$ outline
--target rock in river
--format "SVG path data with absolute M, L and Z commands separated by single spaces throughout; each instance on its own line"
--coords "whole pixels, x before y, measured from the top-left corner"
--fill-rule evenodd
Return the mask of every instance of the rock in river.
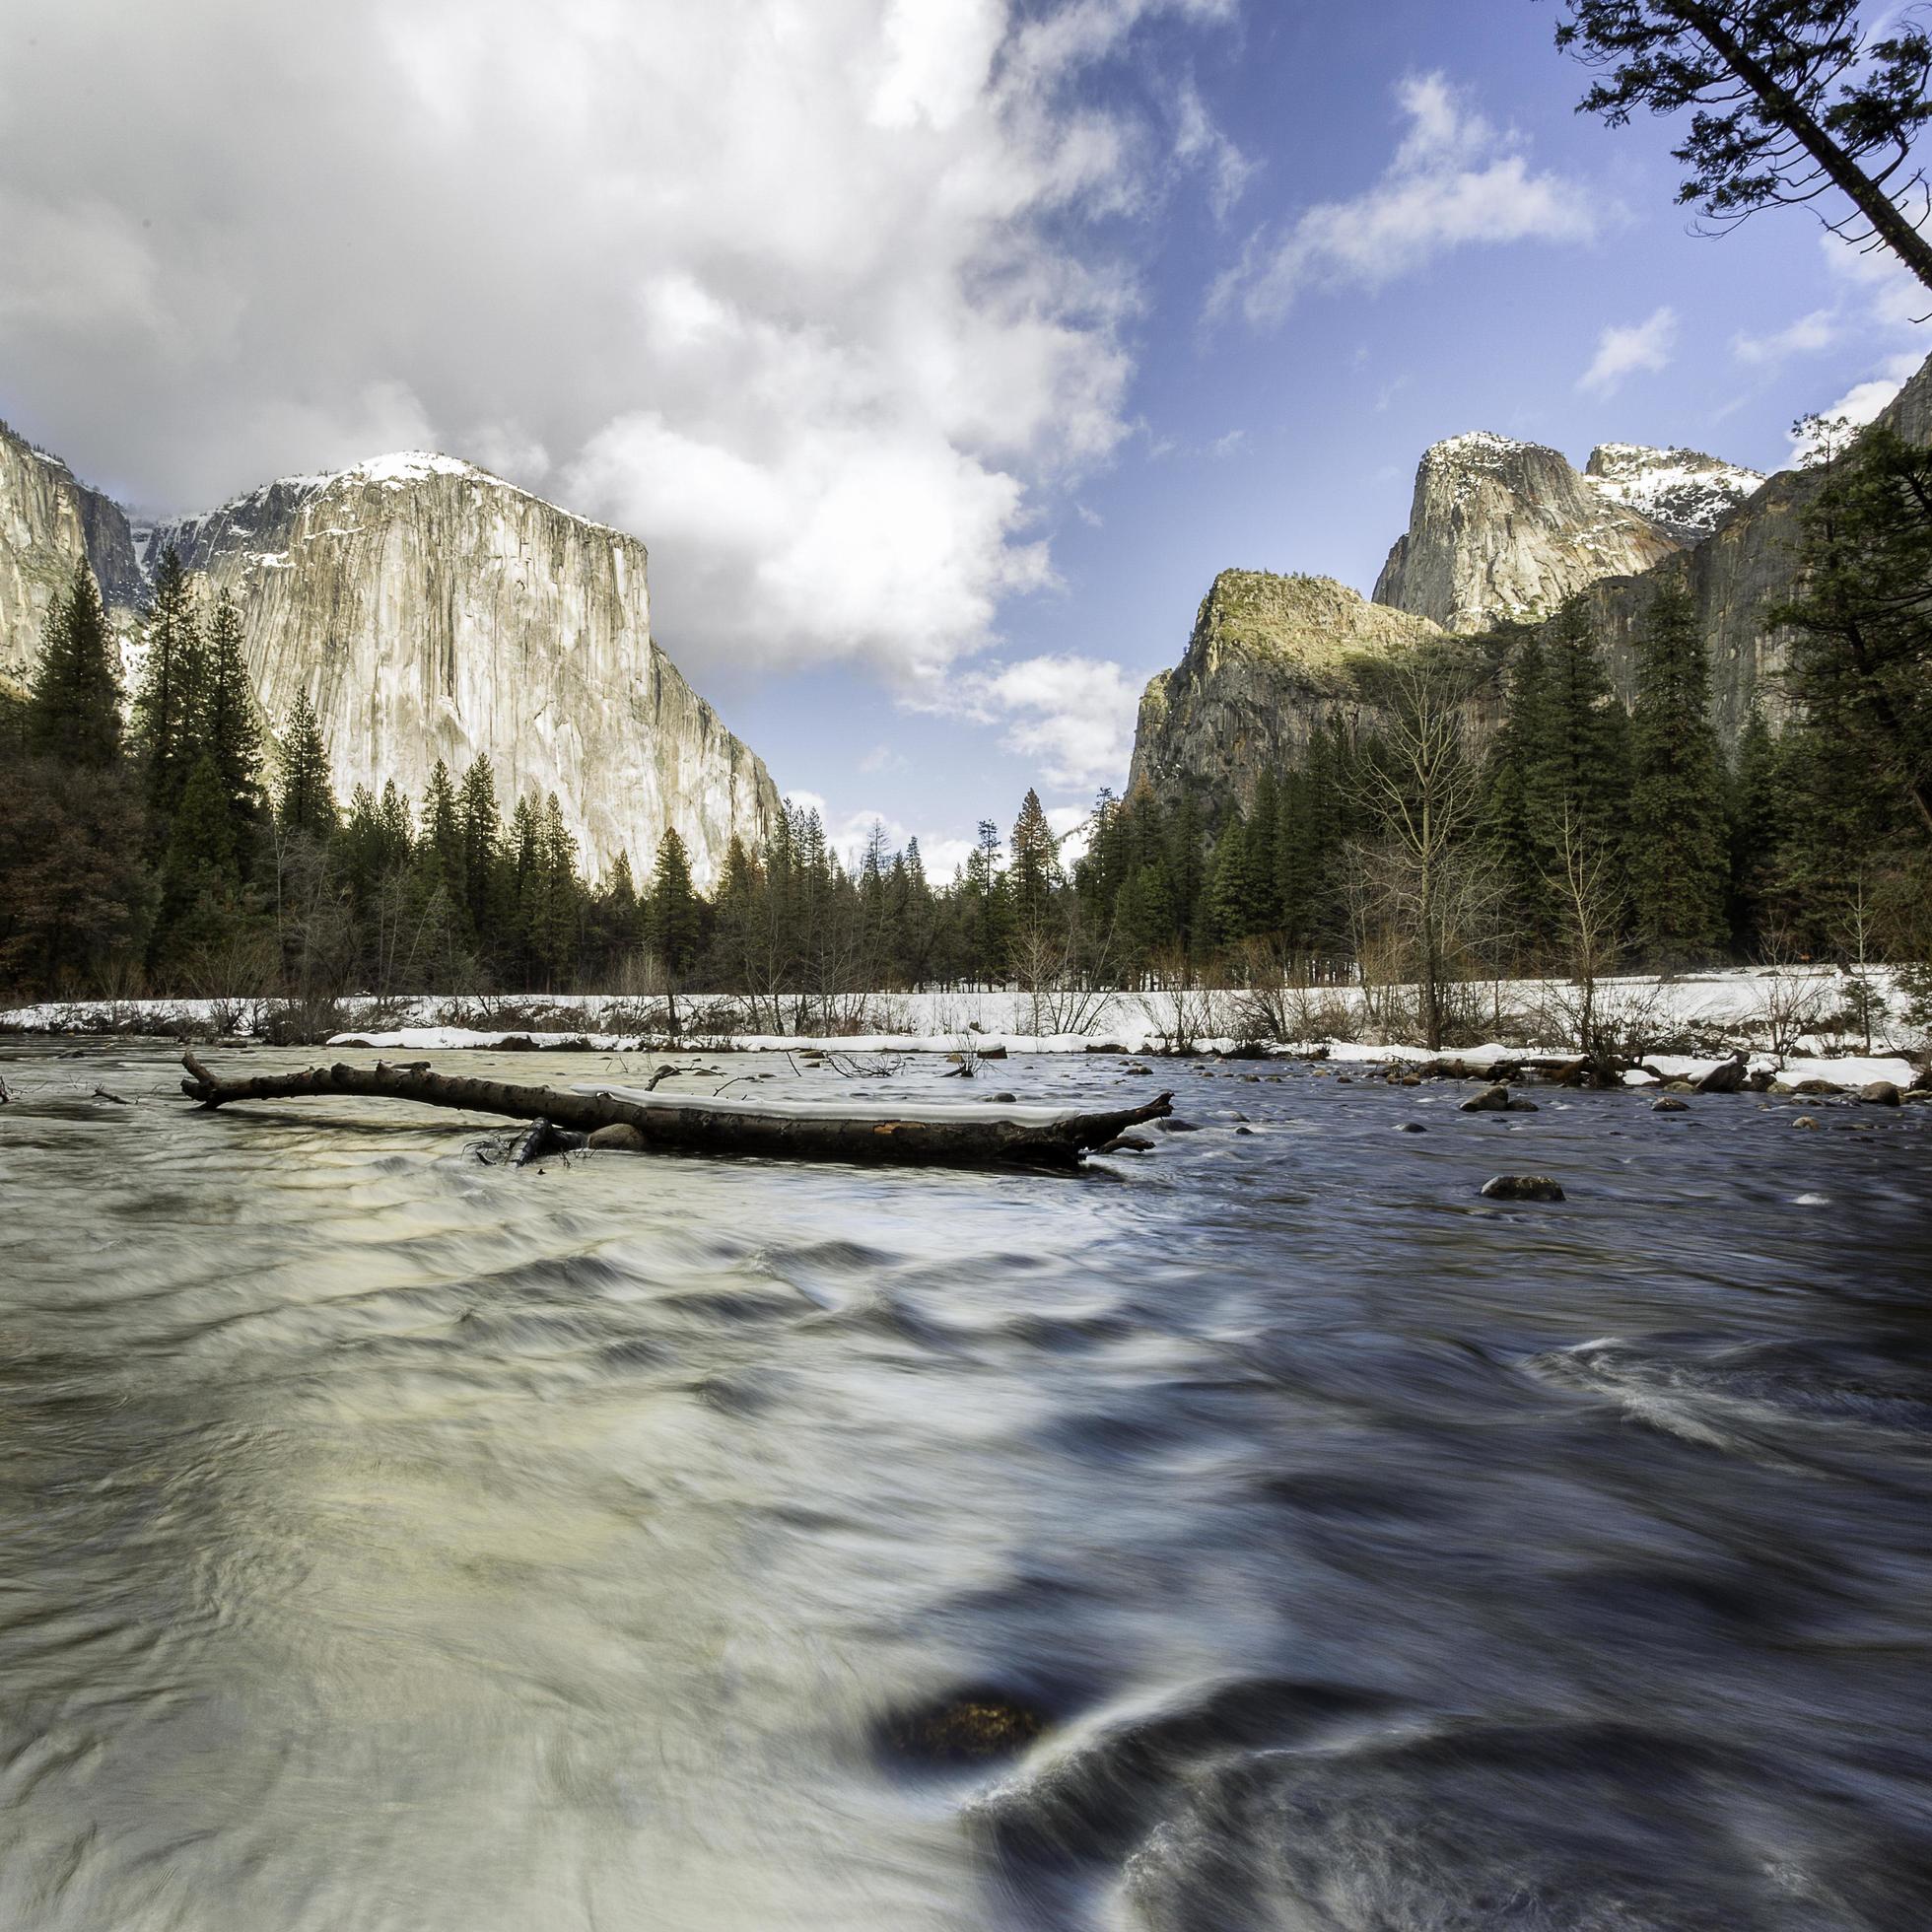
M 1482 1195 L 1494 1200 L 1546 1202 L 1563 1202 L 1566 1197 L 1560 1185 L 1552 1177 L 1536 1175 L 1496 1175 L 1486 1182 L 1481 1190 Z

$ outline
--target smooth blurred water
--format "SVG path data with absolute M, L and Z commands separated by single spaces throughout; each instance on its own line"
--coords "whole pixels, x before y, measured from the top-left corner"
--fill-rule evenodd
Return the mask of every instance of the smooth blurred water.
M 1820 1133 L 1792 1132 L 1793 1106 L 1715 1097 L 1664 1118 L 1630 1095 L 1545 1097 L 1537 1115 L 1460 1116 L 1456 1086 L 1394 1089 L 1295 1069 L 1162 1064 L 1153 1082 L 1105 1058 L 1005 1063 L 974 1090 L 1091 1097 L 1174 1084 L 1190 1132 L 1076 1180 L 596 1155 L 518 1172 L 475 1157 L 488 1124 L 368 1102 L 192 1110 L 161 1046 L 0 1050 L 0 1926 L 66 1932 L 458 1932 L 1130 1927 L 1555 1932 L 1932 1926 L 1932 1111 L 1823 1108 Z M 606 1059 L 465 1056 L 462 1070 L 556 1082 L 610 1074 Z M 1475 1193 L 1498 1169 L 1555 1173 L 1567 1204 L 1499 1209 Z M 935 1745 L 960 1701 L 1022 1716 L 981 1756 Z M 933 1066 L 852 1079 L 858 1092 L 951 1096 Z

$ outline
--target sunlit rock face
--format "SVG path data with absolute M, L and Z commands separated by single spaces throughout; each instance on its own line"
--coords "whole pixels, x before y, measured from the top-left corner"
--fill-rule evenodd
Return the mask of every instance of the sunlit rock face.
M 1261 770 L 1294 764 L 1316 728 L 1337 714 L 1352 724 L 1363 705 L 1350 668 L 1363 660 L 1399 658 L 1443 635 L 1437 624 L 1376 603 L 1331 579 L 1229 570 L 1218 575 L 1199 610 L 1186 654 L 1174 670 L 1158 673 L 1142 693 L 1129 788 L 1145 785 L 1166 801 L 1189 789 L 1218 809 L 1225 800 L 1249 808 Z
M 1681 540 L 1577 472 L 1558 450 L 1479 431 L 1440 442 L 1425 451 L 1418 466 L 1409 528 L 1393 547 L 1375 587 L 1374 601 L 1420 615 L 1450 630 L 1477 631 L 1500 619 L 1536 618 L 1552 612 L 1568 595 L 1604 578 L 1643 571 L 1681 548 Z
M 1805 514 L 1818 492 L 1821 472 L 1803 467 L 1779 471 L 1761 483 L 1736 508 L 1718 517 L 1710 534 L 1644 574 L 1604 580 L 1590 587 L 1586 601 L 1614 682 L 1626 703 L 1634 700 L 1638 663 L 1637 639 L 1646 609 L 1659 586 L 1680 584 L 1691 596 L 1705 640 L 1711 669 L 1711 718 L 1723 739 L 1734 742 L 1755 707 L 1775 724 L 1789 717 L 1792 703 L 1784 672 L 1789 659 L 1790 635 L 1770 622 L 1770 613 L 1798 587 L 1805 533 Z M 1877 419 L 1909 442 L 1932 443 L 1932 361 L 1927 362 Z
M 62 460 L 36 448 L 0 424 L 0 675 L 22 681 L 36 659 L 44 616 L 53 595 L 65 593 L 80 558 L 88 556 L 109 605 L 131 606 L 139 597 L 141 579 L 126 518 L 110 500 L 79 483 Z

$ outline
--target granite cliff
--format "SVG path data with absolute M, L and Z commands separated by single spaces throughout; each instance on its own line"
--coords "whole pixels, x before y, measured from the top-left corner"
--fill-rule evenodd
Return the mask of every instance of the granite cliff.
M 1567 594 L 1583 592 L 1619 695 L 1634 700 L 1636 625 L 1660 585 L 1681 582 L 1695 602 L 1711 660 L 1713 722 L 1729 744 L 1756 703 L 1776 718 L 1785 706 L 1779 681 L 1788 644 L 1765 615 L 1791 589 L 1799 567 L 1803 513 L 1819 485 L 1814 471 L 1792 468 L 1767 479 L 1694 451 L 1602 445 L 1579 473 L 1556 450 L 1480 434 L 1437 445 L 1421 458 L 1410 530 L 1392 552 L 1371 603 L 1327 579 L 1223 571 L 1203 604 L 1181 664 L 1152 678 L 1141 701 L 1130 779 L 1169 797 L 1187 785 L 1211 803 L 1248 802 L 1261 765 L 1292 757 L 1321 720 L 1359 707 L 1345 665 L 1353 655 L 1398 653 L 1452 634 L 1481 633 L 1504 619 L 1544 620 Z M 1932 444 L 1932 360 L 1878 419 L 1904 437 Z M 1499 677 L 1473 700 L 1472 724 L 1480 739 L 1500 713 Z M 1507 661 L 1505 636 L 1485 655 L 1498 669 Z
M 0 423 L 0 676 L 19 681 L 37 656 L 41 625 L 51 597 L 65 590 L 82 556 L 89 557 L 107 603 L 128 609 L 137 601 L 143 585 L 126 517 L 107 497 L 81 484 L 62 460 L 36 448 Z
M 1766 612 L 1791 591 L 1798 571 L 1804 513 L 1819 487 L 1816 473 L 1799 467 L 1778 472 L 1719 521 L 1703 540 L 1675 554 L 1648 572 L 1602 579 L 1587 588 L 1588 606 L 1616 687 L 1627 704 L 1635 696 L 1635 629 L 1658 585 L 1671 581 L 1685 586 L 1697 608 L 1711 664 L 1713 721 L 1726 742 L 1733 741 L 1755 704 L 1776 721 L 1788 709 L 1780 679 L 1789 638 L 1766 621 Z M 1929 359 L 1877 420 L 1912 442 L 1932 443 L 1932 364 Z
M 1227 569 L 1219 574 L 1201 604 L 1186 653 L 1174 670 L 1157 674 L 1146 687 L 1139 707 L 1129 791 L 1144 785 L 1167 801 L 1188 786 L 1219 804 L 1230 799 L 1247 809 L 1262 769 L 1294 761 L 1316 727 L 1337 713 L 1352 722 L 1363 706 L 1350 668 L 1363 661 L 1401 656 L 1446 634 L 1430 620 L 1377 604 L 1331 579 Z
M 1763 479 L 1699 452 L 1616 444 L 1601 446 L 1580 473 L 1554 448 L 1481 432 L 1450 438 L 1425 450 L 1418 466 L 1408 529 L 1392 549 L 1374 589 L 1374 600 L 1426 617 L 1449 630 L 1477 631 L 1498 620 L 1546 617 L 1569 595 L 1604 578 L 1643 572 L 1698 539 Z
M 716 876 L 733 833 L 755 842 L 780 800 L 764 764 L 725 728 L 651 638 L 646 547 L 635 538 L 573 516 L 468 463 L 420 451 L 376 459 L 339 472 L 280 479 L 204 516 L 133 534 L 118 509 L 79 487 L 65 468 L 10 439 L 0 450 L 0 663 L 18 673 L 32 661 L 47 597 L 86 549 L 112 604 L 131 605 L 141 588 L 141 567 L 172 545 L 208 591 L 232 590 L 243 611 L 251 677 L 270 724 L 284 721 L 299 689 L 308 692 L 329 740 L 337 792 L 392 780 L 416 796 L 439 756 L 457 774 L 478 753 L 490 756 L 505 806 L 523 793 L 557 793 L 589 873 L 598 874 L 624 851 L 641 878 L 667 824 L 680 831 L 701 884 Z

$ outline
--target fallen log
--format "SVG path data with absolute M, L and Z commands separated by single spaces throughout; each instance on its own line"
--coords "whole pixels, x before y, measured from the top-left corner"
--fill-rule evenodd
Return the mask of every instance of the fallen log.
M 815 1109 L 804 1113 L 688 1096 L 656 1102 L 644 1093 L 524 1086 L 379 1064 L 370 1069 L 338 1064 L 288 1073 L 218 1077 L 191 1051 L 183 1054 L 182 1093 L 210 1109 L 244 1101 L 338 1096 L 388 1099 L 549 1123 L 552 1129 L 586 1135 L 611 1125 L 635 1128 L 648 1151 L 744 1155 L 882 1164 L 980 1166 L 1069 1169 L 1130 1129 L 1172 1112 L 1170 1093 L 1134 1107 L 1095 1113 L 1029 1114 L 980 1108 L 910 1112 Z

